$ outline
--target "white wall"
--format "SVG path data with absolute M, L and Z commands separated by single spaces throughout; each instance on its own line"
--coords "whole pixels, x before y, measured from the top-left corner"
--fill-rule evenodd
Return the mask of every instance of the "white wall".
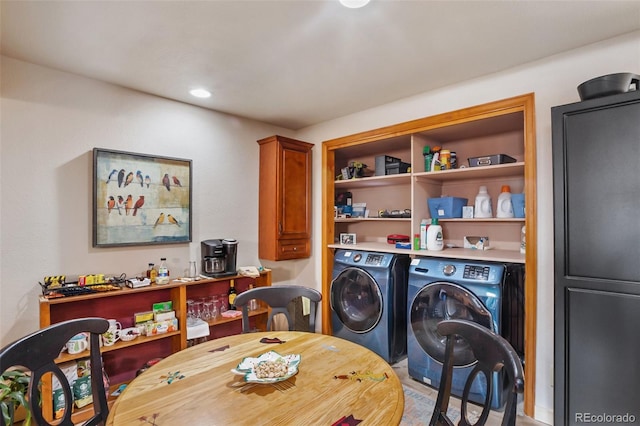
M 204 239 L 233 237 L 239 240 L 238 265 L 257 265 L 258 158 L 259 148 L 256 140 L 275 134 L 292 135 L 284 129 L 125 89 L 101 82 L 2 57 L 0 168 L 0 221 L 0 347 L 39 328 L 38 296 L 41 290 L 38 284 L 46 275 L 96 273 L 136 275 L 145 270 L 149 262 L 159 263 L 160 256 L 166 256 L 173 274 L 181 275 L 189 260 L 200 258 L 200 241 Z M 92 248 L 92 151 L 94 147 L 193 159 L 193 243 L 187 244 L 115 248 Z M 278 265 L 273 275 L 286 278 L 294 274 L 295 264 L 285 262 Z
M 166 254 L 173 268 L 184 268 L 189 259 L 199 257 L 199 240 L 231 236 L 240 240 L 239 264 L 257 264 L 257 183 L 258 147 L 255 140 L 276 133 L 287 135 L 286 130 L 174 102 L 2 57 L 0 168 L 0 346 L 38 327 L 37 282 L 48 274 L 94 272 L 135 274 L 143 270 L 148 262 Z M 576 85 L 592 77 L 615 72 L 640 72 L 640 31 L 508 71 L 423 94 L 307 128 L 290 135 L 314 143 L 367 130 L 526 93 L 536 93 L 538 225 L 538 311 L 536 419 L 552 424 L 553 306 L 553 235 L 550 107 L 578 101 Z M 193 243 L 188 245 L 127 248 L 95 249 L 91 247 L 91 148 L 96 147 L 194 159 L 194 212 Z M 320 289 L 321 274 L 320 244 L 321 222 L 321 146 L 314 148 L 313 196 L 314 210 L 312 260 L 263 263 L 274 268 L 274 282 L 295 281 Z
M 409 98 L 310 127 L 298 132 L 298 138 L 317 143 L 327 140 L 406 121 L 527 93 L 534 92 L 536 106 L 537 159 L 538 240 L 538 286 L 536 392 L 536 419 L 551 424 L 553 405 L 553 261 L 553 229 L 552 162 L 550 107 L 579 101 L 576 85 L 591 78 L 615 72 L 629 72 L 640 73 L 640 31 L 631 34 L 535 62 L 521 67 Z M 319 148 L 314 161 L 314 201 L 317 213 L 314 228 L 314 235 L 320 235 L 321 227 L 319 206 L 321 206 L 321 157 Z M 319 275 L 321 270 L 321 258 L 315 257 L 316 267 L 308 269 Z M 316 238 L 314 247 L 318 252 L 320 238 Z

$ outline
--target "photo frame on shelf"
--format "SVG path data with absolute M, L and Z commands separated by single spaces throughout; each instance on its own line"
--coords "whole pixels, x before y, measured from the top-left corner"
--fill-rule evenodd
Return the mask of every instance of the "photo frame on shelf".
M 356 243 L 356 234 L 354 233 L 340 233 L 340 244 L 345 245 L 355 245 Z
M 187 243 L 192 241 L 192 160 L 94 148 L 93 155 L 93 247 L 107 247 L 164 244 Z

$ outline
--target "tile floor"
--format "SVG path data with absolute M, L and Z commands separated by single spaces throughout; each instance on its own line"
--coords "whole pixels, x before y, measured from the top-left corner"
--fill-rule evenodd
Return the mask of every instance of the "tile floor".
M 435 400 L 437 397 L 437 390 L 430 387 L 412 378 L 408 375 L 407 362 L 407 358 L 393 365 L 394 370 L 399 377 L 402 383 L 408 387 L 418 392 L 424 393 L 426 395 Z M 517 426 L 548 426 L 547 424 L 536 421 L 529 417 L 523 415 L 519 415 L 516 421 Z M 488 426 L 500 426 L 502 419 L 502 412 L 492 412 L 486 424 Z M 452 403 L 459 408 L 460 402 L 459 400 L 455 399 Z M 425 419 L 425 425 L 429 423 L 429 419 Z M 523 407 L 519 407 L 520 413 Z

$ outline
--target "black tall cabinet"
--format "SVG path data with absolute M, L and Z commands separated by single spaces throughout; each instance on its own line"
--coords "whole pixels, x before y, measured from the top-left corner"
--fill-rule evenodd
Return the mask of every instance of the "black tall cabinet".
M 554 193 L 555 291 L 555 330 L 554 425 L 608 424 L 640 424 L 640 90 L 552 108 Z

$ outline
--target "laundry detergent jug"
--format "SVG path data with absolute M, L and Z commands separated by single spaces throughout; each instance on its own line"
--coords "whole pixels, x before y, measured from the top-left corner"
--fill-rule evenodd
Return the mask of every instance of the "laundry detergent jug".
M 501 218 L 513 218 L 514 214 L 512 202 L 512 196 L 509 185 L 502 185 L 501 192 L 498 198 L 497 207 L 496 217 Z
M 493 218 L 491 199 L 487 191 L 487 186 L 480 186 L 479 191 L 477 195 L 475 200 L 474 215 L 475 218 Z

